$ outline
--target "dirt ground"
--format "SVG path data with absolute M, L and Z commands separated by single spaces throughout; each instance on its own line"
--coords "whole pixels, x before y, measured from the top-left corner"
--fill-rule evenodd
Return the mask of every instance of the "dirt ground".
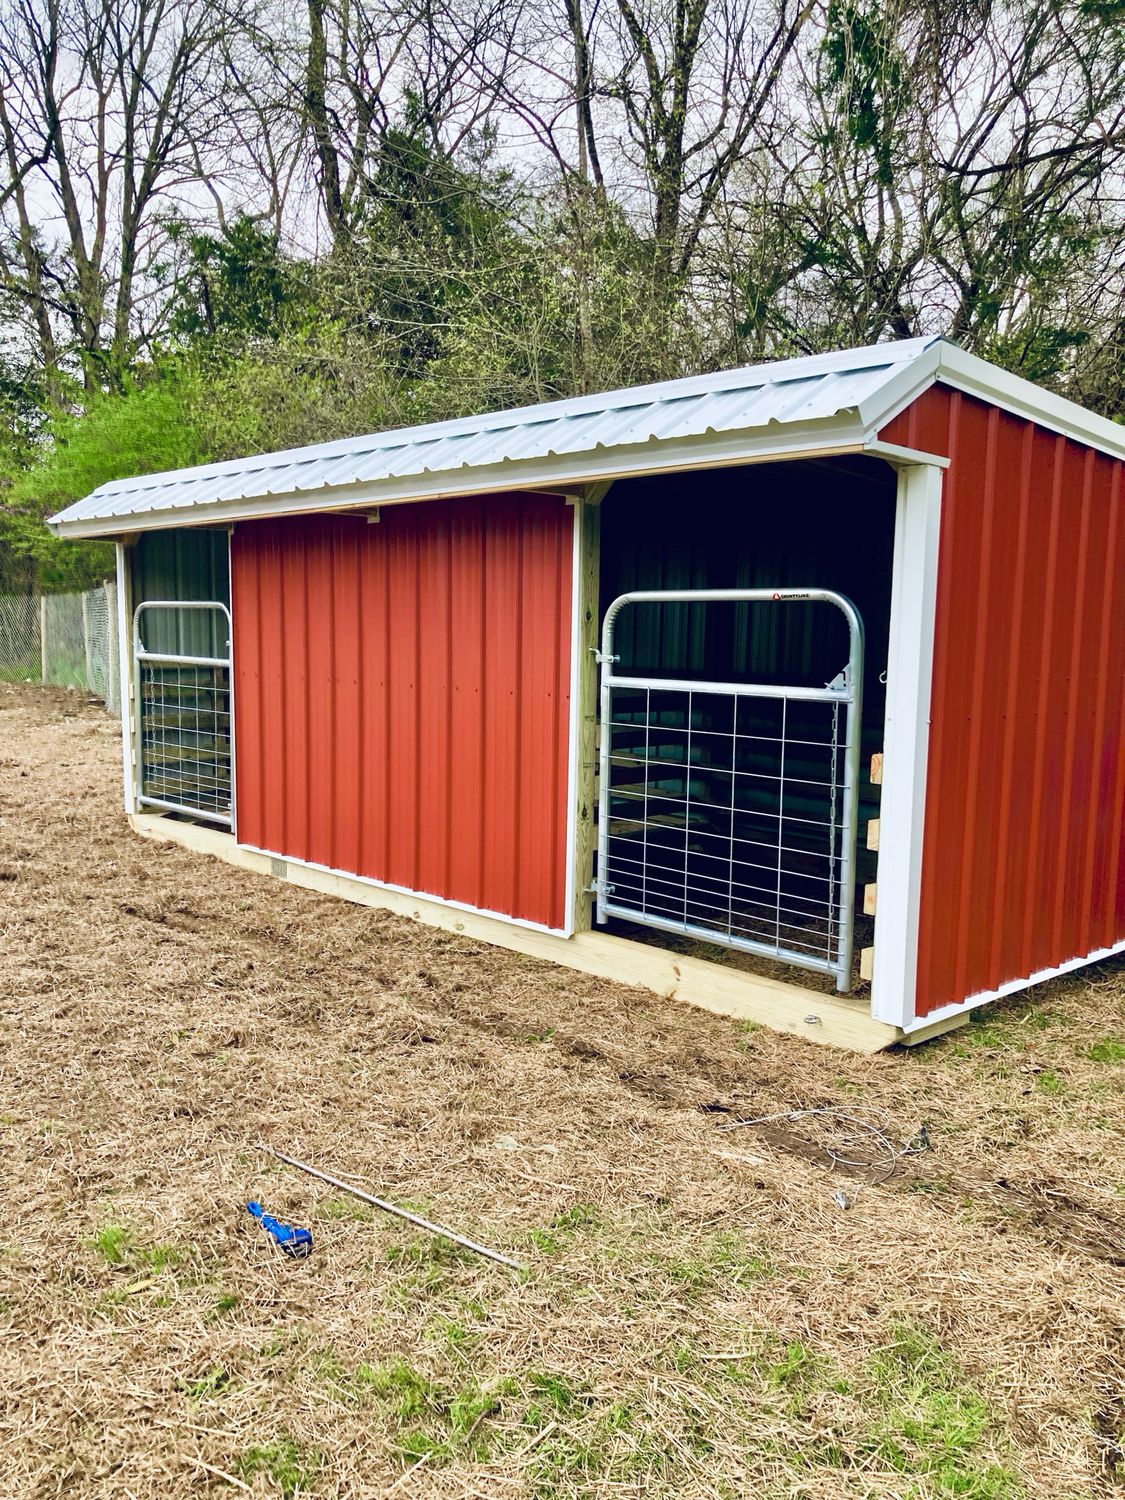
M 865 1059 L 747 1027 L 137 839 L 123 823 L 115 726 L 78 695 L 0 686 L 0 1206 L 0 1495 L 13 1497 L 344 1496 L 866 1497 L 893 1500 L 1110 1497 L 1125 1483 L 1122 1266 L 1125 1262 L 1125 972 L 1106 965 L 1045 987 L 930 1046 Z M 884 1113 L 893 1138 L 908 1142 L 924 1123 L 932 1150 L 904 1157 L 888 1181 L 831 1165 L 820 1118 L 722 1132 L 731 1119 L 824 1105 Z M 409 1204 L 527 1262 L 522 1275 L 460 1252 L 275 1163 L 254 1148 L 261 1139 Z M 312 1258 L 288 1262 L 246 1212 L 248 1198 L 314 1231 Z

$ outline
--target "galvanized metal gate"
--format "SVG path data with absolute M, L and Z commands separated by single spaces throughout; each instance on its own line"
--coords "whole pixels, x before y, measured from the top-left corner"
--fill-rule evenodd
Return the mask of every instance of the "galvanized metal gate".
M 136 799 L 139 805 L 183 813 L 233 828 L 230 654 L 231 625 L 229 609 L 221 602 L 145 601 L 134 612 Z M 145 642 L 145 628 L 150 626 L 177 650 L 150 649 Z M 190 630 L 183 612 L 194 618 L 202 628 Z M 200 651 L 180 649 L 185 639 Z
M 600 778 L 596 895 L 598 922 L 614 917 L 771 957 L 833 975 L 841 992 L 851 989 L 863 647 L 862 622 L 852 602 L 832 590 L 748 590 L 633 591 L 616 598 L 606 613 L 602 635 Z M 850 637 L 847 663 L 827 686 L 758 684 L 616 674 L 613 632 L 621 612 L 634 605 L 732 603 L 778 608 L 795 603 L 825 603 L 843 612 Z

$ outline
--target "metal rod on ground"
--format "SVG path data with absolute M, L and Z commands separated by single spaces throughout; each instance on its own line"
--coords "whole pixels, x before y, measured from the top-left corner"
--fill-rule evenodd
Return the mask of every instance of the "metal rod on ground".
M 384 1199 L 356 1187 L 328 1173 L 282 1153 L 262 1143 L 259 1148 L 280 1161 L 384 1211 L 408 1221 L 418 1227 L 517 1271 L 525 1271 L 527 1267 L 514 1259 Z

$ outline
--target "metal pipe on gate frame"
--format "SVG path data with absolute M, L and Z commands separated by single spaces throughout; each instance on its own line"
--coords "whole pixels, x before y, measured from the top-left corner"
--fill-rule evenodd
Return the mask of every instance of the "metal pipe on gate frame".
M 839 933 L 836 963 L 832 969 L 840 993 L 851 990 L 854 939 L 855 849 L 858 832 L 858 799 L 860 766 L 864 639 L 862 620 L 854 604 L 845 596 L 831 589 L 810 588 L 804 589 L 726 589 L 633 591 L 618 596 L 608 607 L 603 622 L 599 661 L 602 671 L 599 700 L 602 739 L 598 837 L 597 920 L 605 925 L 605 874 L 608 858 L 609 796 L 608 760 L 611 750 L 612 688 L 631 687 L 840 702 L 846 703 L 846 733 L 840 866 Z M 782 603 L 819 603 L 831 603 L 843 613 L 849 627 L 849 656 L 844 690 L 799 688 L 788 690 L 771 685 L 689 682 L 683 680 L 614 676 L 613 631 L 620 610 L 631 604 Z M 757 945 L 756 951 L 771 952 L 765 945 Z M 670 923 L 654 923 L 673 930 Z

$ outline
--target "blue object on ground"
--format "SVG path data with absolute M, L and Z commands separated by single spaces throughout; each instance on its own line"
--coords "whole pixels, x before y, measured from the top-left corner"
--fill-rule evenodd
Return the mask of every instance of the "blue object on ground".
M 310 1230 L 285 1223 L 266 1213 L 259 1202 L 252 1201 L 247 1203 L 247 1211 L 259 1221 L 283 1253 L 293 1258 L 304 1258 L 311 1254 L 313 1246 L 312 1234 Z

